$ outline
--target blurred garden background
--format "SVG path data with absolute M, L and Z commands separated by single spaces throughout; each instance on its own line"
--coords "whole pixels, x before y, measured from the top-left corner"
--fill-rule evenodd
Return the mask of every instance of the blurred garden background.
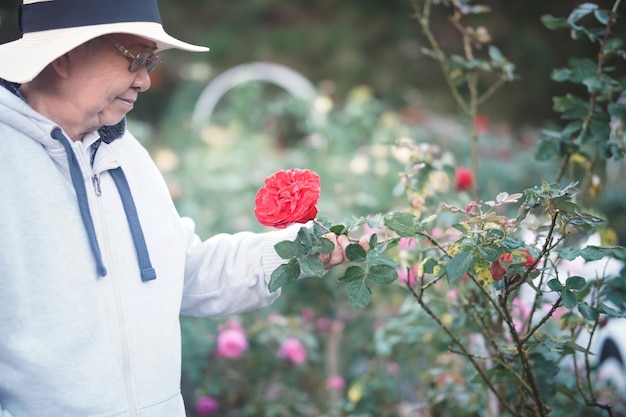
M 565 66 L 571 57 L 595 57 L 598 49 L 590 42 L 572 41 L 568 31 L 550 31 L 540 22 L 541 15 L 567 16 L 581 1 L 568 0 L 482 1 L 491 12 L 468 16 L 466 23 L 486 28 L 491 41 L 514 66 L 515 80 L 503 86 L 481 109 L 475 121 L 460 113 L 437 63 L 422 50 L 429 46 L 415 18 L 411 0 L 235 0 L 158 0 L 166 31 L 189 42 L 210 46 L 211 52 L 195 54 L 169 50 L 152 77 L 152 88 L 139 100 L 129 118 L 130 130 L 143 142 L 164 174 L 181 215 L 192 217 L 202 239 L 221 232 L 264 231 L 253 215 L 255 193 L 268 175 L 281 168 L 310 168 L 319 173 L 323 187 L 318 212 L 336 221 L 408 206 L 399 175 L 407 161 L 397 143 L 405 138 L 424 145 L 424 154 L 433 154 L 449 168 L 434 186 L 463 207 L 474 199 L 468 187 L 456 182 L 455 168 L 470 167 L 470 136 L 474 128 L 478 132 L 481 161 L 478 172 L 480 199 L 489 200 L 500 192 L 517 193 L 555 176 L 559 164 L 534 158 L 542 129 L 550 129 L 562 123 L 551 99 L 573 88 L 550 80 L 553 69 Z M 400 416 L 487 416 L 485 398 L 465 388 L 472 383 L 453 366 L 458 359 L 444 352 L 449 341 L 412 310 L 402 285 L 376 289 L 373 304 L 361 311 L 350 305 L 342 287 L 332 279 L 307 279 L 286 287 L 280 300 L 267 309 L 221 319 L 182 318 L 184 344 L 183 385 L 190 416 Z M 624 162 L 608 162 L 594 204 L 615 234 L 615 244 L 626 243 L 626 191 Z M 432 8 L 431 27 L 442 48 L 462 54 L 463 48 L 458 32 L 449 22 L 450 8 Z M 0 41 L 17 38 L 17 0 L 0 0 Z M 232 82 L 219 77 L 235 67 L 253 63 L 269 63 L 281 66 L 242 70 L 252 81 L 236 83 L 226 90 L 215 84 Z M 283 69 L 293 70 L 276 82 L 259 81 L 266 73 Z M 621 17 L 614 31 L 623 39 L 626 27 Z M 212 94 L 217 103 L 212 107 L 198 100 Z M 612 8 L 614 1 L 597 1 L 599 7 Z M 623 63 L 614 70 L 623 77 L 626 68 Z

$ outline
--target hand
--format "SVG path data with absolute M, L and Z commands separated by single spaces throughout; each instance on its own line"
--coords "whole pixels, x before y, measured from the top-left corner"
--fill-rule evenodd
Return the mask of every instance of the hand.
M 333 233 L 327 233 L 324 237 L 330 240 L 334 244 L 334 248 L 332 252 L 327 254 L 320 254 L 319 257 L 323 264 L 325 269 L 327 270 L 337 265 L 350 262 L 350 260 L 346 255 L 346 247 L 352 243 L 346 235 L 337 235 Z M 369 250 L 369 244 L 367 240 L 361 240 L 357 243 L 362 246 L 365 251 Z

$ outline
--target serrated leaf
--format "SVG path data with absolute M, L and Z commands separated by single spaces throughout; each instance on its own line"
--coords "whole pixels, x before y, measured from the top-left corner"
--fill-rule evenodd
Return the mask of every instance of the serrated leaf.
M 289 261 L 288 263 L 280 265 L 271 275 L 270 281 L 268 285 L 269 292 L 274 292 L 280 288 L 281 288 L 296 281 L 300 274 L 300 266 L 295 258 Z
M 461 278 L 469 269 L 472 265 L 474 260 L 473 253 L 469 251 L 462 251 L 457 254 L 450 260 L 446 266 L 446 272 L 449 282 L 454 282 Z
M 388 285 L 394 282 L 398 279 L 398 274 L 396 268 L 386 265 L 375 265 L 369 268 L 367 276 L 370 280 L 376 284 L 381 285 Z
M 322 254 L 327 254 L 332 252 L 335 246 L 333 242 L 326 238 L 322 237 L 317 240 L 317 241 L 315 245 L 312 249 L 312 253 L 315 254 L 324 253 Z
M 317 255 L 311 255 L 310 256 L 300 257 L 297 258 L 298 263 L 302 271 L 306 276 L 315 277 L 321 277 L 324 273 L 324 267 L 322 262 Z
M 578 308 L 579 311 L 584 318 L 590 321 L 596 321 L 599 316 L 599 314 L 597 310 L 586 302 L 582 301 L 584 302 L 579 303 Z
M 498 260 L 501 252 L 497 246 L 479 246 L 477 249 L 479 255 L 485 260 L 489 262 L 494 262 Z
M 371 289 L 366 285 L 364 280 L 358 280 L 350 282 L 347 289 L 348 298 L 353 307 L 362 309 L 367 307 L 371 301 L 372 297 Z
M 357 244 L 349 244 L 346 248 L 345 254 L 351 261 L 356 262 L 362 262 L 366 260 L 367 254 L 365 250 L 361 245 Z
M 282 241 L 277 243 L 274 247 L 278 255 L 283 259 L 290 259 L 297 256 L 302 255 L 305 253 L 303 246 L 300 243 L 291 241 Z
M 351 282 L 358 279 L 363 279 L 365 276 L 365 269 L 360 266 L 354 265 L 349 267 L 348 267 L 344 273 L 344 275 L 338 278 L 338 281 L 343 282 Z
M 394 212 L 390 217 L 385 219 L 385 225 L 390 229 L 395 232 L 400 236 L 405 237 L 414 237 L 417 231 L 417 227 L 415 224 L 416 217 L 410 213 L 406 213 Z

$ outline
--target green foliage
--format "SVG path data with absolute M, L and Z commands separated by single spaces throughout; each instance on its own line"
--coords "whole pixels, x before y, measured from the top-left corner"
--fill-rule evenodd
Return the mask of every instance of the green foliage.
M 220 124 L 200 133 L 206 147 L 194 145 L 194 132 L 181 148 L 181 172 L 170 173 L 183 187 L 179 208 L 195 218 L 219 220 L 205 226 L 207 231 L 258 227 L 241 220 L 250 215 L 252 196 L 264 177 L 277 169 L 296 165 L 317 171 L 322 179 L 321 215 L 312 228 L 302 228 L 294 240 L 277 243 L 276 251 L 286 262 L 272 274 L 269 291 L 283 290 L 283 296 L 267 314 L 257 312 L 242 316 L 251 349 L 235 363 L 207 357 L 215 347 L 214 334 L 220 331 L 183 326 L 183 333 L 208 331 L 205 358 L 186 350 L 185 370 L 201 362 L 203 372 L 187 372 L 199 380 L 190 396 L 213 395 L 225 406 L 220 415 L 259 416 L 319 415 L 327 417 L 442 415 L 475 416 L 570 416 L 623 415 L 623 394 L 598 377 L 596 337 L 607 320 L 623 319 L 626 308 L 626 278 L 608 266 L 626 259 L 625 249 L 609 239 L 610 229 L 596 198 L 602 190 L 594 176 L 604 185 L 603 164 L 622 157 L 624 106 L 616 102 L 624 82 L 617 68 L 624 56 L 623 45 L 606 27 L 615 23 L 616 14 L 589 3 L 578 5 L 568 18 L 542 17 L 548 29 L 569 29 L 576 41 L 598 44 L 600 53 L 570 60 L 568 67 L 553 71 L 553 81 L 571 90 L 553 101 L 564 126 L 543 128 L 543 139 L 534 153 L 545 163 L 531 161 L 524 149 L 490 132 L 479 131 L 476 121 L 485 102 L 511 81 L 519 82 L 511 64 L 477 23 L 490 9 L 464 1 L 414 1 L 417 23 L 422 29 L 432 57 L 441 68 L 462 114 L 462 127 L 448 138 L 422 118 L 418 123 L 391 110 L 367 88 L 357 87 L 344 99 L 333 101 L 325 95 L 316 103 L 325 109 L 321 123 L 307 124 L 307 104 L 271 104 L 284 99 L 256 85 L 229 101 L 230 111 L 214 117 Z M 287 336 L 302 339 L 310 355 L 303 367 L 286 367 L 275 358 L 278 347 Z M 352 242 L 345 251 L 350 262 L 325 272 L 318 256 L 331 250 L 326 233 L 345 234 Z M 435 35 L 431 11 L 438 8 L 451 15 L 449 21 L 460 37 L 457 51 L 444 51 Z M 334 322 L 323 331 L 298 314 L 302 306 L 314 307 L 316 318 Z M 472 187 L 455 185 L 455 169 L 471 161 Z M 329 376 L 342 375 L 346 388 L 333 390 L 324 387 Z M 509 150 L 514 156 L 498 162 L 491 151 Z M 574 273 L 564 269 L 573 262 L 593 269 Z M 186 178 L 214 178 L 209 186 Z M 213 195 L 223 195 L 234 203 L 226 205 Z M 602 236 L 600 243 L 587 243 L 589 236 Z M 249 103 L 256 103 L 254 114 L 246 114 Z M 293 110 L 285 130 L 283 115 Z M 207 197 L 195 203 L 188 195 Z M 358 242 L 365 240 L 370 244 L 366 251 Z M 328 218 L 350 219 L 337 224 Z M 445 127 L 457 124 L 446 118 Z M 557 157 L 564 163 L 555 169 Z

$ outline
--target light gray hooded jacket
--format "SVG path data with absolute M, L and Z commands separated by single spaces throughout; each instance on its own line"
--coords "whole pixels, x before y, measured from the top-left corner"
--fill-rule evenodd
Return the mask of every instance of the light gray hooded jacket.
M 267 292 L 267 282 L 272 271 L 282 262 L 273 249 L 275 242 L 295 237 L 295 229 L 259 234 L 245 233 L 217 235 L 203 242 L 195 235 L 193 222 L 178 215 L 162 177 L 146 151 L 125 128 L 125 124 L 104 128 L 84 141 L 96 142 L 90 146 L 70 141 L 56 124 L 34 111 L 18 94 L 16 85 L 1 82 L 0 91 L 0 417 L 110 417 L 115 416 L 180 417 L 185 415 L 180 389 L 181 345 L 178 315 L 218 316 L 259 308 L 272 302 L 279 294 Z

